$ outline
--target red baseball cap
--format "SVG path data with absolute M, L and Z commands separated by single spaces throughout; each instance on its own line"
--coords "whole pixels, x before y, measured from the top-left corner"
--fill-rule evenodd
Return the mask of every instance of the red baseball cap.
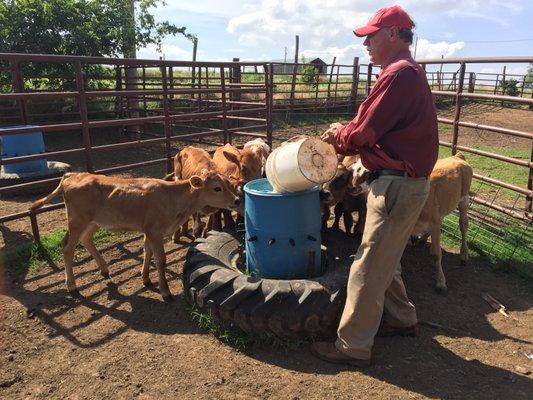
M 408 14 L 398 5 L 383 8 L 377 11 L 375 15 L 370 19 L 366 26 L 354 30 L 354 34 L 359 37 L 363 37 L 378 31 L 380 28 L 395 26 L 401 28 L 413 29 L 414 24 Z

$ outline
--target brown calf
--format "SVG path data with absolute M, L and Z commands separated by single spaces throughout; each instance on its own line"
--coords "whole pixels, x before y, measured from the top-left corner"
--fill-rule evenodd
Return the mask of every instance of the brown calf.
M 174 158 L 174 172 L 164 179 L 187 179 L 204 169 L 217 172 L 226 180 L 230 188 L 237 196 L 240 192 L 242 184 L 239 180 L 240 172 L 231 171 L 228 173 L 224 170 L 219 170 L 219 166 L 214 161 L 206 150 L 192 146 L 188 146 L 178 152 Z M 218 210 L 212 207 L 206 207 L 193 215 L 194 225 L 193 234 L 196 238 L 201 237 L 204 229 L 204 224 L 201 220 L 201 214 L 209 215 Z M 240 169 L 239 157 L 231 152 L 222 150 L 219 157 L 224 159 L 231 165 L 236 165 Z M 188 221 L 185 221 L 182 227 L 176 231 L 173 240 L 177 243 L 182 235 L 188 235 Z M 242 204 L 238 209 L 242 209 Z
M 167 182 L 159 179 L 143 178 L 121 178 L 85 173 L 66 173 L 58 186 L 51 194 L 33 203 L 31 209 L 38 209 L 62 192 L 64 197 L 69 228 L 63 242 L 66 283 L 69 292 L 77 292 L 76 284 L 73 272 L 73 259 L 76 245 L 81 242 L 98 264 L 102 275 L 108 279 L 109 273 L 107 264 L 94 245 L 92 239 L 95 232 L 99 227 L 115 230 L 144 232 L 144 259 L 142 269 L 142 276 L 144 285 L 150 285 L 149 266 L 153 254 L 157 268 L 160 292 L 166 302 L 172 299 L 165 276 L 166 258 L 163 239 L 172 233 L 189 218 L 191 214 L 207 206 L 236 208 L 240 201 L 232 192 L 223 178 L 216 173 L 205 170 L 200 176 L 196 175 L 185 181 Z
M 440 241 L 442 218 L 457 208 L 459 209 L 459 222 L 462 239 L 460 254 L 462 263 L 466 263 L 468 259 L 468 250 L 466 240 L 468 225 L 469 192 L 473 174 L 472 168 L 465 160 L 463 155 L 459 153 L 454 156 L 438 160 L 430 176 L 430 193 L 414 229 L 413 235 L 431 235 L 431 243 L 430 252 L 436 268 L 436 291 L 443 291 L 447 289 L 445 277 L 442 270 L 442 253 Z

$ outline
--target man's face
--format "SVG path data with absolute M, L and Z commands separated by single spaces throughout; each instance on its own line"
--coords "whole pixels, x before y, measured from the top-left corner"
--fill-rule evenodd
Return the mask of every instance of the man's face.
M 391 28 L 386 27 L 379 30 L 367 36 L 363 44 L 366 46 L 370 56 L 370 61 L 375 64 L 381 64 L 386 61 L 388 56 L 390 52 L 391 44 Z

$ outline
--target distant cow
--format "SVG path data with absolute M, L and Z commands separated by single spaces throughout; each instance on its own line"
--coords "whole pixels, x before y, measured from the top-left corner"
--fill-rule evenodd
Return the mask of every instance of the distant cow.
M 81 242 L 98 264 L 101 273 L 104 277 L 109 278 L 108 266 L 94 245 L 92 239 L 95 232 L 99 227 L 115 230 L 144 232 L 144 259 L 142 269 L 143 283 L 147 286 L 151 284 L 149 277 L 149 266 L 153 254 L 158 272 L 159 290 L 165 301 L 172 300 L 165 275 L 166 259 L 163 239 L 174 232 L 180 226 L 195 212 L 207 206 L 235 208 L 239 205 L 239 201 L 219 174 L 205 170 L 200 176 L 194 175 L 187 180 L 168 182 L 159 179 L 143 178 L 121 178 L 85 173 L 66 173 L 57 188 L 49 195 L 33 203 L 30 209 L 35 211 L 63 192 L 68 222 L 68 230 L 63 242 L 66 282 L 69 292 L 78 292 L 73 272 L 73 259 L 76 245 Z
M 413 235 L 431 236 L 431 243 L 430 252 L 436 268 L 436 291 L 443 291 L 447 289 L 445 277 L 442 270 L 442 252 L 440 242 L 442 219 L 448 214 L 457 208 L 459 209 L 459 222 L 462 239 L 460 254 L 462 263 L 466 263 L 468 259 L 468 251 L 466 239 L 468 224 L 469 192 L 473 174 L 472 168 L 465 160 L 463 155 L 459 153 L 454 156 L 438 160 L 430 176 L 430 193 L 413 231 Z

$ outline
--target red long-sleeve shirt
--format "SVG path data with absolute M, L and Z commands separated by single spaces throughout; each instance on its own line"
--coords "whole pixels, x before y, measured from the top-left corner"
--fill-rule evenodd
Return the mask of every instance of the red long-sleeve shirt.
M 363 165 L 370 170 L 391 169 L 405 171 L 412 177 L 428 176 L 432 170 L 437 159 L 438 151 L 438 129 L 436 112 L 431 92 L 424 71 L 412 58 L 409 51 L 403 51 L 381 70 L 377 80 L 369 95 L 361 105 L 355 118 L 348 124 L 339 129 L 335 135 L 337 152 L 341 154 L 360 154 Z

